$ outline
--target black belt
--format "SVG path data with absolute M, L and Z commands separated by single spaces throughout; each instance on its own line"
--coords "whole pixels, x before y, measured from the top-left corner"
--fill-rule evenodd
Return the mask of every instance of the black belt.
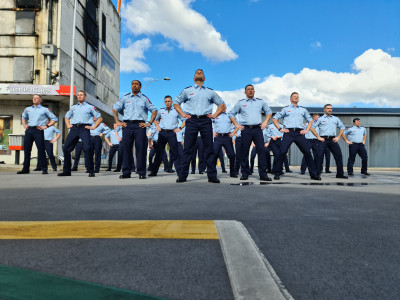
M 249 128 L 253 128 L 260 127 L 261 124 L 256 124 L 258 125 L 243 125 L 244 127 Z
M 217 133 L 217 136 L 228 136 L 231 134 L 229 133 Z
M 174 130 L 175 129 L 168 130 L 170 129 L 161 129 L 161 131 L 166 132 L 173 132 Z
M 84 124 L 80 123 L 78 124 L 73 124 L 73 126 L 80 127 L 91 126 L 91 124 Z
M 290 131 L 297 132 L 298 131 L 299 132 L 305 129 L 301 128 L 285 128 L 288 129 Z
M 208 118 L 207 115 L 191 115 L 191 118 L 204 119 Z
M 327 139 L 332 139 L 336 137 L 337 136 L 321 136 L 322 138 Z
M 29 126 L 30 129 L 38 129 L 37 126 Z
M 141 120 L 124 120 L 124 122 L 129 123 L 145 123 L 145 121 Z

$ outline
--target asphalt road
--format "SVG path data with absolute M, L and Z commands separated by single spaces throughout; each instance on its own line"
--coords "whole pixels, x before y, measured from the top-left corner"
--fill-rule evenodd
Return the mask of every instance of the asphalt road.
M 70 178 L 58 178 L 52 174 L 46 175 L 32 174 L 19 176 L 10 171 L 2 171 L 0 175 L 1 199 L 0 221 L 105 220 L 236 220 L 242 222 L 289 292 L 296 299 L 397 299 L 400 293 L 400 172 L 375 171 L 371 177 L 356 176 L 347 180 L 336 180 L 332 174 L 324 175 L 321 183 L 311 181 L 297 173 L 286 175 L 271 184 L 261 185 L 255 176 L 250 178 L 251 185 L 237 185 L 239 180 L 221 176 L 222 184 L 208 184 L 204 175 L 191 175 L 188 183 L 175 184 L 176 175 L 164 174 L 155 178 L 120 180 L 112 173 L 101 173 L 90 179 L 83 173 L 76 173 Z M 0 240 L 0 264 L 16 266 L 127 289 L 171 299 L 232 299 L 233 295 L 218 240 L 102 239 L 65 240 Z

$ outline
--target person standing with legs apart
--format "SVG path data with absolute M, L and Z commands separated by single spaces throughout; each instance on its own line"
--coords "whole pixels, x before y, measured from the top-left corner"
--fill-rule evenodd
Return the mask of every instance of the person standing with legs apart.
M 44 136 L 45 150 L 52 166 L 53 170 L 53 171 L 57 171 L 57 164 L 56 164 L 54 155 L 53 150 L 53 145 L 61 136 L 61 131 L 54 126 L 49 126 L 48 128 L 44 129 Z M 36 169 L 33 171 L 38 171 L 42 170 L 42 168 L 39 163 L 39 160 L 38 160 Z M 48 126 L 49 121 L 47 121 L 46 124 Z M 55 138 L 54 139 L 54 134 L 57 134 Z
M 267 174 L 267 165 L 264 146 L 264 138 L 263 131 L 266 127 L 270 118 L 271 118 L 272 112 L 266 102 L 258 98 L 254 98 L 255 91 L 253 85 L 247 85 L 245 88 L 245 92 L 246 98 L 238 101 L 238 102 L 230 112 L 229 115 L 232 122 L 238 130 L 242 130 L 241 153 L 242 157 L 241 162 L 241 167 L 242 175 L 240 180 L 247 180 L 250 173 L 248 155 L 249 157 L 249 150 L 252 142 L 254 142 L 258 156 L 258 169 L 261 182 L 262 181 L 271 181 Z M 238 123 L 234 117 L 238 113 L 240 116 L 241 125 Z M 262 123 L 262 113 L 265 113 L 266 117 Z
M 268 139 L 268 144 L 274 155 L 274 160 L 272 169 L 272 173 L 279 173 L 279 171 L 276 167 L 277 159 L 279 155 L 280 151 L 283 134 L 282 132 L 278 130 L 274 124 L 271 124 L 267 126 L 267 130 L 266 134 Z M 286 172 L 290 173 L 292 172 L 289 167 L 289 163 L 286 154 L 283 160 L 283 161 L 283 162 Z M 279 124 L 279 127 L 281 128 L 284 126 L 281 124 Z M 280 169 L 282 175 L 283 173 L 281 168 L 281 170 Z
M 64 155 L 64 161 L 63 172 L 59 173 L 58 176 L 71 176 L 71 152 L 76 146 L 80 138 L 82 142 L 85 159 L 85 164 L 87 167 L 89 173 L 89 177 L 95 177 L 93 158 L 93 150 L 90 135 L 90 130 L 97 128 L 102 121 L 101 114 L 97 111 L 95 107 L 86 102 L 86 91 L 80 90 L 77 94 L 78 103 L 72 106 L 65 116 L 65 123 L 70 130 L 67 136 L 63 147 Z M 93 125 L 93 119 L 97 120 Z
M 226 107 L 221 114 L 216 118 L 212 121 L 214 126 L 214 144 L 215 166 L 217 163 L 217 159 L 222 151 L 222 147 L 224 147 L 230 162 L 230 177 L 236 178 L 238 177 L 235 173 L 235 161 L 236 155 L 233 147 L 232 138 L 235 134 L 237 130 L 235 130 L 234 126 L 227 113 L 226 114 Z M 223 159 L 223 154 L 221 159 L 220 157 L 221 166 L 224 172 L 224 167 L 222 167 Z
M 305 157 L 309 170 L 311 179 L 316 180 L 321 180 L 320 176 L 317 173 L 317 168 L 314 163 L 310 149 L 310 145 L 306 140 L 305 136 L 309 131 L 312 125 L 312 119 L 308 111 L 304 108 L 298 105 L 299 99 L 299 95 L 297 92 L 293 92 L 290 97 L 291 104 L 283 108 L 280 112 L 276 113 L 272 120 L 277 130 L 278 130 L 284 133 L 282 140 L 278 158 L 277 157 L 276 171 L 274 179 L 279 180 L 281 173 L 283 161 L 289 149 L 290 145 L 294 142 L 298 147 Z M 280 127 L 278 120 L 283 119 L 284 128 Z M 304 130 L 304 119 L 308 122 L 307 128 Z
M 101 153 L 103 145 L 103 143 L 101 137 L 104 134 L 106 134 L 112 130 L 104 123 L 102 123 L 94 129 L 90 131 L 92 147 L 94 151 L 93 151 L 95 159 L 94 170 L 95 168 L 95 173 L 99 173 L 100 169 L 101 159 Z M 96 123 L 94 122 L 93 122 L 92 126 Z M 93 161 L 93 156 L 92 159 Z
M 121 146 L 120 147 L 120 143 L 122 139 L 122 128 L 118 127 L 116 123 L 114 123 L 114 129 L 109 131 L 105 136 L 105 140 L 110 147 L 109 154 L 108 165 L 108 169 L 105 171 L 111 171 L 112 164 L 113 158 L 116 152 L 118 152 L 117 167 L 114 171 L 115 172 L 120 172 L 121 170 L 123 158 L 123 150 Z
M 172 106 L 172 99 L 169 95 L 164 97 L 165 108 L 161 108 L 158 112 L 155 123 L 158 133 L 158 140 L 155 146 L 156 153 L 155 160 L 151 169 L 149 176 L 157 176 L 158 171 L 163 157 L 165 153 L 165 147 L 168 142 L 169 148 L 170 146 L 171 159 L 175 166 L 178 176 L 182 177 L 181 166 L 178 149 L 177 133 L 179 133 L 185 126 L 185 121 Z M 181 126 L 178 128 L 179 120 L 183 121 L 182 122 Z M 168 160 L 166 164 L 169 164 Z M 172 169 L 172 163 L 171 166 Z
M 345 127 L 339 118 L 332 115 L 332 105 L 327 103 L 324 107 L 325 114 L 319 118 L 312 126 L 311 130 L 313 134 L 317 137 L 320 142 L 318 146 L 318 157 L 320 161 L 318 165 L 318 175 L 322 174 L 322 165 L 323 157 L 326 147 L 330 149 L 334 157 L 337 167 L 337 171 L 336 178 L 348 179 L 348 177 L 344 175 L 342 153 L 338 142 L 344 131 Z M 339 129 L 339 133 L 337 136 L 336 133 L 337 129 Z M 316 128 L 320 129 L 318 134 Z
M 360 156 L 362 161 L 361 174 L 366 175 L 370 175 L 367 171 L 367 167 L 368 155 L 365 146 L 366 138 L 367 136 L 365 127 L 360 126 L 361 122 L 359 118 L 355 118 L 353 121 L 353 127 L 346 129 L 342 135 L 347 144 L 349 144 L 349 156 L 347 166 L 347 171 L 349 176 L 353 176 L 353 168 L 355 160 L 357 154 Z
M 208 182 L 215 183 L 221 183 L 217 177 L 213 147 L 213 136 L 211 119 L 218 117 L 225 107 L 223 100 L 211 89 L 204 86 L 205 77 L 202 68 L 195 71 L 194 79 L 195 85 L 184 89 L 174 102 L 174 107 L 177 111 L 186 121 L 186 128 L 184 142 L 184 158 L 182 166 L 182 176 L 177 179 L 178 183 L 186 182 L 189 171 L 189 165 L 194 151 L 198 133 L 200 132 L 204 147 L 205 158 L 207 167 Z M 213 104 L 218 105 L 216 112 L 212 115 L 212 108 Z M 181 106 L 184 102 L 184 112 Z
M 310 144 L 313 156 L 315 166 L 316 165 L 317 166 L 320 161 L 318 158 L 318 145 L 319 141 L 318 140 L 314 135 L 311 130 L 305 135 L 305 136 L 307 140 Z M 301 169 L 300 167 L 301 174 L 305 174 L 307 167 L 306 161 L 304 156 L 303 156 L 301 164 Z M 319 114 L 312 114 L 313 122 L 314 123 L 318 120 L 319 116 Z M 304 128 L 307 128 L 308 123 L 304 123 Z M 330 156 L 330 151 L 329 154 Z
M 46 108 L 41 105 L 42 99 L 40 95 L 35 94 L 33 97 L 33 105 L 26 108 L 25 109 L 21 117 L 22 124 L 25 130 L 24 143 L 24 158 L 23 169 L 16 174 L 29 174 L 30 163 L 32 146 L 34 141 L 36 145 L 38 154 L 38 160 L 42 170 L 42 174 L 48 174 L 45 150 L 44 133 L 45 129 L 55 124 L 59 119 L 52 113 L 50 109 Z M 46 125 L 47 119 L 51 119 L 50 123 Z
M 131 83 L 132 92 L 125 95 L 113 106 L 113 113 L 114 119 L 118 126 L 122 126 L 123 136 L 122 144 L 123 148 L 123 174 L 118 178 L 122 179 L 131 178 L 132 160 L 133 155 L 132 151 L 133 143 L 135 142 L 136 155 L 137 161 L 137 170 L 139 175 L 139 179 L 146 179 L 146 168 L 147 148 L 148 144 L 146 134 L 146 128 L 151 126 L 153 123 L 157 114 L 157 110 L 150 100 L 146 96 L 141 93 L 141 82 L 138 80 L 133 80 Z M 118 118 L 118 112 L 120 112 L 123 111 L 123 122 L 120 122 Z M 150 122 L 146 122 L 148 115 L 148 111 L 152 112 Z

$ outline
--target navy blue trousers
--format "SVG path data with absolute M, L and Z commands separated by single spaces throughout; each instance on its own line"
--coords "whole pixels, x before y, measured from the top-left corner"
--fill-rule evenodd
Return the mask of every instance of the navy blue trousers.
M 276 173 L 280 170 L 276 170 L 277 166 L 277 159 L 280 153 L 280 152 L 282 141 L 281 137 L 280 139 L 275 140 L 271 139 L 269 145 L 270 148 L 273 153 L 274 157 L 274 159 L 272 167 L 272 173 Z M 288 160 L 286 155 L 285 154 L 283 161 L 284 166 L 286 171 L 290 170 Z
M 267 165 L 265 152 L 264 145 L 264 140 L 263 133 L 260 126 L 252 128 L 245 126 L 241 134 L 241 156 L 242 154 L 241 163 L 241 171 L 243 176 L 247 178 L 250 174 L 249 161 L 249 155 L 251 143 L 254 142 L 258 156 L 258 170 L 260 177 L 267 176 Z
M 307 140 L 310 144 L 310 145 L 312 152 L 314 163 L 316 166 L 318 165 L 320 161 L 318 157 L 318 145 L 319 141 L 316 139 L 307 139 Z M 305 173 L 307 166 L 306 161 L 304 155 L 301 164 L 301 169 L 300 167 L 301 173 Z M 330 155 L 329 148 L 328 150 L 328 154 Z
M 344 175 L 342 153 L 339 145 L 337 142 L 333 142 L 333 138 L 325 138 L 325 142 L 319 142 L 318 147 L 318 157 L 320 161 L 318 165 L 318 174 L 322 174 L 322 169 L 323 159 L 326 148 L 329 148 L 333 155 L 336 163 L 337 169 L 337 175 Z
M 164 155 L 166 157 L 165 147 L 168 142 L 170 149 L 170 159 L 175 165 L 176 170 L 179 177 L 182 175 L 181 168 L 180 158 L 178 150 L 178 144 L 175 132 L 171 131 L 165 132 L 167 131 L 160 130 L 157 143 L 155 146 L 156 154 L 154 163 L 151 172 L 156 174 L 158 171 Z M 167 159 L 167 164 L 165 167 L 172 170 L 172 166 Z
M 207 169 L 207 174 L 209 178 L 214 178 L 217 176 L 217 172 L 215 162 L 213 144 L 213 137 L 212 124 L 211 119 L 207 118 L 204 119 L 190 118 L 186 120 L 186 128 L 184 140 L 185 147 L 184 148 L 184 158 L 182 166 L 182 177 L 185 178 L 188 176 L 189 170 L 189 166 L 192 158 L 195 151 L 196 142 L 199 131 L 200 132 L 202 143 L 203 141 L 204 153 Z
M 355 160 L 357 153 L 360 157 L 362 161 L 361 173 L 366 173 L 367 171 L 367 165 L 368 157 L 367 152 L 363 143 L 354 143 L 349 145 L 349 156 L 347 166 L 347 170 L 348 174 L 353 174 L 353 168 L 355 161 Z
M 235 173 L 238 174 L 239 174 L 240 169 L 241 165 L 241 135 L 240 137 L 236 137 L 235 142 L 236 161 L 235 164 Z
M 112 162 L 116 152 L 118 152 L 117 166 L 116 168 L 117 170 L 121 170 L 123 159 L 123 148 L 118 144 L 111 146 L 109 152 L 108 165 L 108 169 L 111 169 L 112 165 Z
M 34 141 L 37 148 L 38 158 L 38 162 L 43 171 L 47 171 L 47 166 L 45 150 L 44 135 L 43 130 L 40 130 L 35 127 L 30 127 L 25 131 L 24 142 L 24 156 L 23 171 L 29 171 L 30 165 L 31 154 L 33 143 Z
M 48 140 L 44 140 L 45 150 L 52 166 L 53 170 L 56 170 L 57 168 L 56 162 L 55 161 L 55 157 L 53 153 L 53 143 L 52 143 Z M 37 169 L 42 169 L 41 165 L 40 167 L 39 159 L 37 162 Z M 46 164 L 47 166 L 47 162 L 46 160 Z
M 214 154 L 216 159 L 218 158 L 219 157 L 221 164 L 222 171 L 223 170 L 225 170 L 224 158 L 223 157 L 222 147 L 224 148 L 227 154 L 228 158 L 230 162 L 230 173 L 235 173 L 235 159 L 236 157 L 235 152 L 233 146 L 232 138 L 228 135 L 224 136 L 218 135 L 214 139 Z M 217 161 L 218 160 L 215 160 L 215 166 L 217 162 Z M 222 153 L 222 157 L 220 156 Z
M 153 170 L 156 153 L 156 148 L 158 141 L 153 141 L 153 147 L 149 152 L 149 165 L 148 170 Z M 169 163 L 167 155 L 165 149 L 164 149 L 162 157 L 162 161 L 164 165 L 164 171 L 167 171 L 169 166 Z
M 311 176 L 317 176 L 317 168 L 315 164 L 310 150 L 311 146 L 307 140 L 304 135 L 303 135 L 298 131 L 289 131 L 288 133 L 284 133 L 282 140 L 279 154 L 277 160 L 276 166 L 275 175 L 281 175 L 282 166 L 283 164 L 283 160 L 287 153 L 292 143 L 294 142 L 303 154 L 306 160 L 307 165 Z
M 121 142 L 123 149 L 123 175 L 131 175 L 132 165 L 133 153 L 132 149 L 135 142 L 136 157 L 137 159 L 137 171 L 139 175 L 144 175 L 145 177 L 146 173 L 147 148 L 148 144 L 146 134 L 146 128 L 142 128 L 139 126 L 139 122 L 135 123 L 130 123 L 128 122 L 126 127 L 123 128 L 123 137 Z
M 192 172 L 195 172 L 196 168 L 196 157 L 198 157 L 198 166 L 199 172 L 205 172 L 206 168 L 206 164 L 204 154 L 204 149 L 203 142 L 201 138 L 202 137 L 197 137 L 196 142 L 195 148 L 191 161 L 191 166 Z
M 100 136 L 91 136 L 91 139 L 92 147 L 94 150 L 95 163 L 94 167 L 96 173 L 97 172 L 100 170 L 101 159 L 102 141 Z M 91 159 L 93 160 L 93 156 Z
M 83 148 L 82 143 L 83 142 L 79 141 L 78 142 L 76 145 L 75 149 L 75 153 L 73 169 L 77 169 L 79 162 L 81 154 Z M 87 169 L 87 166 L 86 167 Z
M 264 147 L 265 151 L 267 167 L 267 172 L 270 173 L 272 172 L 271 167 L 271 160 L 270 151 L 269 147 Z M 250 172 L 252 173 L 254 169 L 254 164 L 255 158 L 257 154 L 256 148 L 254 147 L 253 147 L 250 154 Z
M 222 149 L 221 149 L 218 155 L 218 159 L 219 159 L 222 171 L 225 172 L 226 170 L 224 158 L 224 153 Z
M 64 157 L 64 163 L 63 172 L 67 172 L 67 173 L 71 172 L 71 153 L 76 146 L 80 138 L 82 140 L 82 144 L 85 158 L 85 165 L 90 173 L 94 172 L 93 157 L 93 150 L 90 135 L 90 130 L 85 128 L 82 126 L 73 125 L 68 134 L 63 147 Z
M 331 152 L 329 148 L 326 148 L 325 153 L 324 151 L 325 159 L 325 170 L 326 172 L 329 171 L 330 165 L 330 161 L 331 155 L 330 157 Z M 321 165 L 321 168 L 323 168 L 323 165 Z

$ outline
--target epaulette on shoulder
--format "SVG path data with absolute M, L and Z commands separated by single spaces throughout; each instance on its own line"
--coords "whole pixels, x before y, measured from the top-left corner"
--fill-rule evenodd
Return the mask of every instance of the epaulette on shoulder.
M 128 93 L 123 96 L 127 96 L 131 94 L 132 93 Z
M 214 91 L 214 90 L 208 87 L 204 87 L 210 90 Z
M 246 100 L 244 97 L 242 100 L 241 98 L 238 102 Z
M 189 86 L 185 88 L 184 89 L 184 90 L 192 87 L 193 86 Z
M 263 100 L 259 98 L 254 98 L 257 100 L 259 100 L 263 101 Z

